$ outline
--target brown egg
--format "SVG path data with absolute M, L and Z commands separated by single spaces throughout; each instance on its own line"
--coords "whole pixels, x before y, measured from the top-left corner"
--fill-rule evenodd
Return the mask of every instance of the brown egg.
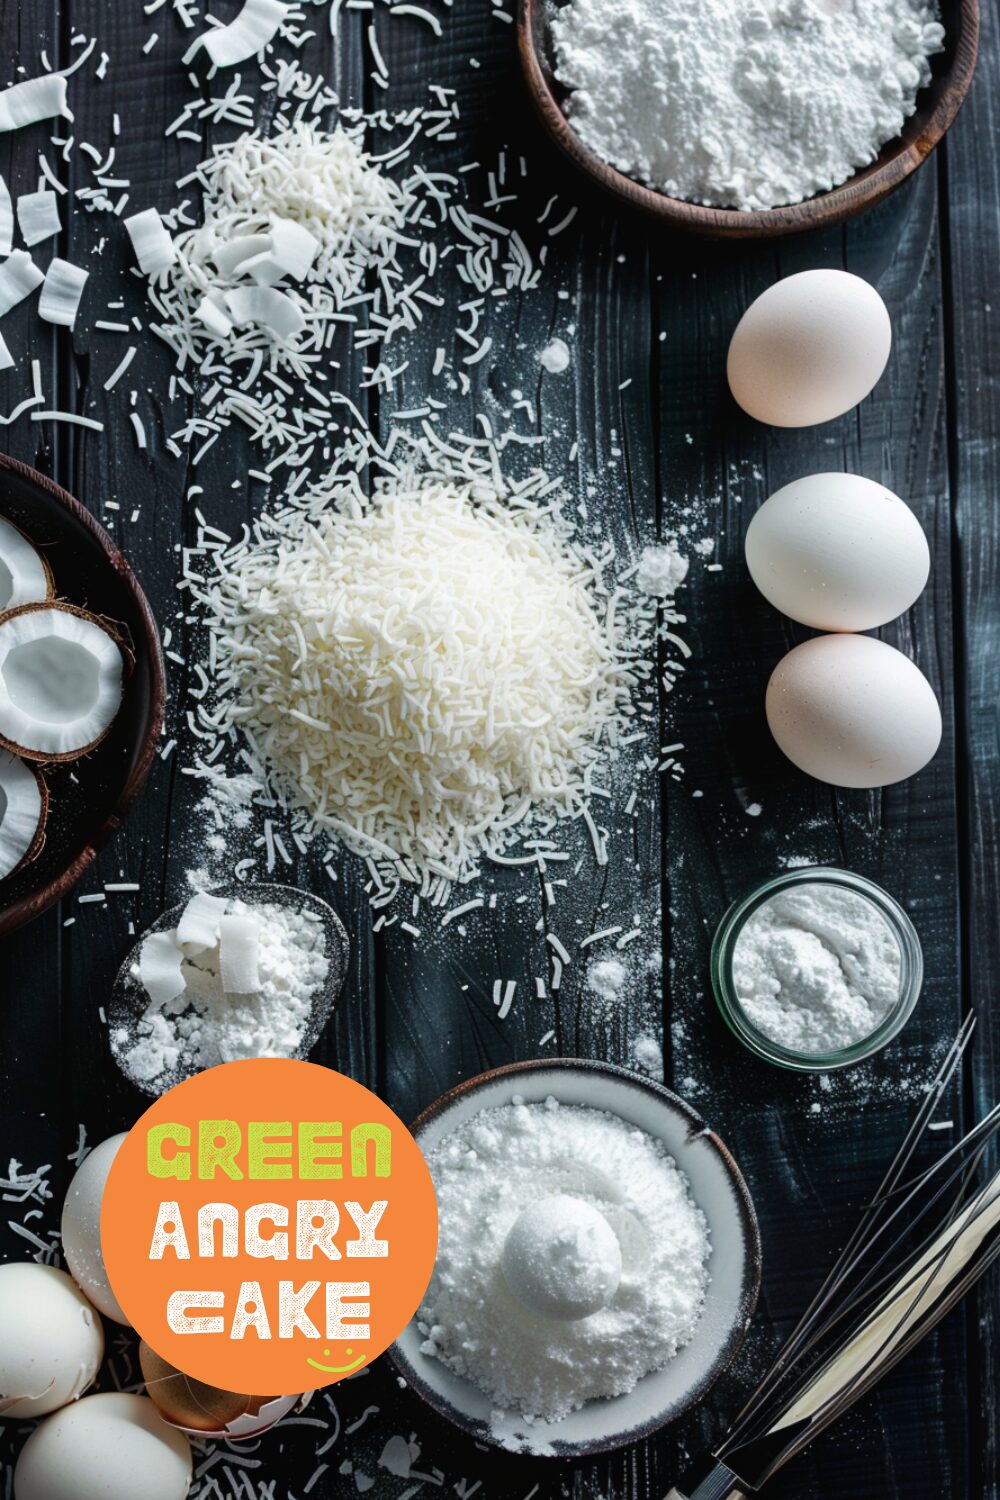
M 257 1396 L 226 1391 L 191 1378 L 161 1358 L 143 1341 L 139 1343 L 140 1365 L 148 1394 L 167 1421 L 179 1426 L 207 1432 L 220 1432 L 231 1422 L 246 1414 L 256 1416 L 265 1404 L 277 1398 L 270 1395 Z

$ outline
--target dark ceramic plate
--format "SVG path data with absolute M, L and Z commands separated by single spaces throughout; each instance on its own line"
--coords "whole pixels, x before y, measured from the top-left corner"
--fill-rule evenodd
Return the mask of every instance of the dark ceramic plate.
M 473 1078 L 441 1097 L 420 1116 L 411 1129 L 424 1151 L 484 1109 L 510 1103 L 514 1094 L 532 1103 L 553 1095 L 563 1104 L 587 1106 L 614 1114 L 662 1142 L 689 1180 L 692 1197 L 706 1215 L 711 1235 L 710 1283 L 705 1308 L 692 1341 L 663 1369 L 646 1375 L 629 1394 L 589 1403 L 559 1422 L 527 1424 L 509 1412 L 498 1422 L 487 1395 L 421 1351 L 422 1337 L 412 1322 L 389 1352 L 407 1383 L 433 1408 L 479 1441 L 547 1457 L 570 1458 L 616 1449 L 643 1438 L 675 1419 L 702 1398 L 739 1351 L 755 1307 L 761 1279 L 761 1248 L 755 1212 L 744 1180 L 725 1146 L 690 1106 L 660 1085 L 602 1061 L 557 1059 L 511 1064 Z
M 0 933 L 10 932 L 42 912 L 68 892 L 118 827 L 147 777 L 162 729 L 165 692 L 164 670 L 157 626 L 148 603 L 130 567 L 105 530 L 76 499 L 49 478 L 14 459 L 0 453 L 0 514 L 22 530 L 43 552 L 53 572 L 56 595 L 121 624 L 136 663 L 126 685 L 122 706 L 108 736 L 91 754 L 69 764 L 44 768 L 50 800 L 45 842 L 39 856 L 0 883 Z
M 534 106 L 551 138 L 580 171 L 615 197 L 676 227 L 713 237 L 754 239 L 780 235 L 843 221 L 879 203 L 918 168 L 950 128 L 970 87 L 976 63 L 980 25 L 980 0 L 941 0 L 940 11 L 946 33 L 944 51 L 931 59 L 933 74 L 930 84 L 918 95 L 916 111 L 907 121 L 900 135 L 886 144 L 874 162 L 831 191 L 821 193 L 801 203 L 759 212 L 712 208 L 672 198 L 618 172 L 583 144 L 563 111 L 568 92 L 555 77 L 546 17 L 553 0 L 519 0 L 518 36 L 521 65 Z

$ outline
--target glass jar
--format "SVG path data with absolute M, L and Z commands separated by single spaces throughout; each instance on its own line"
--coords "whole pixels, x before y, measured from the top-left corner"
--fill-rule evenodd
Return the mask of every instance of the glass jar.
M 913 1012 L 923 984 L 923 957 L 919 938 L 906 912 L 889 894 L 869 879 L 832 866 L 801 867 L 769 880 L 729 908 L 715 934 L 710 958 L 712 987 L 721 1012 L 728 1026 L 753 1054 L 789 1070 L 823 1072 L 861 1062 L 884 1048 L 902 1029 Z M 759 1030 L 746 1013 L 739 998 L 733 976 L 733 952 L 741 930 L 751 915 L 776 893 L 802 884 L 830 883 L 870 901 L 889 925 L 898 943 L 900 958 L 900 987 L 898 999 L 877 1027 L 861 1040 L 831 1052 L 803 1052 L 787 1048 Z

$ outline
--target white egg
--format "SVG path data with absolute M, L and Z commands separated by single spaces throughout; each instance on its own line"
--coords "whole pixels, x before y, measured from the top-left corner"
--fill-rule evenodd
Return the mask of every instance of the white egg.
M 842 634 L 816 637 L 792 649 L 777 666 L 767 687 L 766 712 L 771 731 L 780 748 L 797 767 L 819 780 L 841 787 L 874 788 L 897 782 L 915 774 L 934 756 L 940 742 L 942 726 L 940 709 L 930 684 L 913 662 L 891 646 L 869 636 Z
M 796 621 L 824 631 L 866 631 L 896 618 L 915 602 L 927 582 L 931 557 L 924 532 L 910 508 L 887 488 L 860 476 L 838 473 L 822 473 L 806 476 L 776 491 L 753 516 L 745 540 L 746 559 L 754 583 L 773 606 Z
M 40 1417 L 79 1397 L 94 1380 L 103 1355 L 104 1339 L 100 1318 L 68 1275 L 54 1267 L 29 1262 L 0 1264 L 0 1416 L 19 1419 Z
M 728 382 L 738 404 L 758 421 L 781 427 L 802 427 L 826 422 L 855 407 L 873 388 L 885 369 L 891 346 L 891 327 L 888 312 L 878 292 L 865 280 L 840 270 L 822 269 L 799 273 L 777 282 L 760 295 L 745 312 L 733 335 L 728 354 Z
M 32 1434 L 22 1450 L 14 1474 L 14 1500 L 141 1500 L 183 1500 L 189 1489 L 192 1471 L 191 1450 L 187 1437 L 164 1421 L 148 1398 L 123 1393 L 94 1394 L 44 1420 Z
M 105 1270 L 100 1237 L 100 1213 L 105 1185 L 111 1165 L 126 1135 L 122 1133 L 105 1140 L 92 1150 L 79 1167 L 70 1184 L 64 1204 L 61 1225 L 63 1251 L 70 1271 L 90 1301 L 106 1316 L 119 1323 L 131 1326 L 111 1288 Z

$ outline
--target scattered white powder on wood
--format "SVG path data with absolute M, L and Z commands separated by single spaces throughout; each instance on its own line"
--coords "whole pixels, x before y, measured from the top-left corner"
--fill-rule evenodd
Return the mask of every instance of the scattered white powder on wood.
M 483 852 L 503 848 L 534 805 L 544 804 L 559 816 L 579 816 L 586 802 L 585 772 L 596 760 L 633 682 L 621 656 L 615 602 L 597 592 L 595 563 L 558 524 L 551 503 L 432 481 L 385 490 L 369 502 L 351 486 L 317 498 L 315 515 L 290 510 L 258 530 L 259 540 L 218 556 L 219 576 L 207 586 L 222 701 L 219 720 L 241 729 L 291 805 L 362 854 L 394 857 L 452 880 L 468 880 Z
M 222 923 L 236 919 L 255 924 L 256 988 L 251 992 L 227 992 L 223 984 L 224 938 L 205 948 L 198 941 L 181 946 L 184 991 L 162 1004 L 152 999 L 138 1022 L 134 1041 L 123 1035 L 114 1038 L 125 1071 L 137 1082 L 165 1086 L 200 1069 L 243 1058 L 293 1055 L 300 1046 L 310 1015 L 314 995 L 327 979 L 329 965 L 323 921 L 308 909 L 300 911 L 269 903 L 255 905 L 233 900 Z
M 647 1372 L 663 1368 L 694 1335 L 709 1282 L 709 1235 L 706 1220 L 691 1198 L 687 1180 L 657 1141 L 615 1116 L 587 1108 L 561 1105 L 551 1097 L 543 1104 L 515 1103 L 486 1111 L 462 1125 L 427 1154 L 438 1198 L 440 1237 L 435 1273 L 417 1317 L 424 1351 L 483 1389 L 498 1407 L 533 1420 L 557 1421 L 587 1401 L 629 1392 Z M 503 1270 L 505 1246 L 525 1207 L 555 1198 L 550 1234 L 542 1222 L 530 1224 L 529 1241 L 568 1264 L 533 1269 L 532 1284 L 540 1282 L 559 1313 L 573 1310 L 559 1305 L 573 1290 L 567 1268 L 584 1265 L 587 1299 L 609 1298 L 598 1310 L 579 1318 L 537 1316 L 512 1294 Z M 594 1232 L 595 1212 L 615 1234 L 621 1258 L 620 1278 L 604 1232 Z M 581 1200 L 576 1221 L 565 1213 L 564 1198 Z
M 864 1039 L 882 1022 L 900 996 L 901 956 L 898 941 L 881 911 L 864 896 L 825 882 L 812 882 L 778 892 L 757 909 L 743 927 L 734 945 L 732 967 L 736 993 L 751 1022 L 765 1035 L 788 1049 L 805 1053 L 830 1052 Z
M 641 554 L 635 577 L 636 586 L 642 593 L 659 598 L 670 598 L 686 579 L 689 567 L 688 561 L 679 550 L 675 542 L 669 540 L 666 544 L 646 546 Z
M 617 958 L 609 957 L 594 961 L 588 968 L 586 976 L 586 988 L 601 1000 L 610 1004 L 620 998 L 628 976 L 628 971 L 625 964 Z
M 657 0 L 574 0 L 553 12 L 551 24 L 560 81 L 572 91 L 566 112 L 587 147 L 626 173 L 681 199 L 756 210 L 797 202 L 838 185 L 874 159 L 882 145 L 899 134 L 930 74 L 929 56 L 942 50 L 944 32 L 933 0 L 835 0 Z
M 562 373 L 567 369 L 570 363 L 570 349 L 562 338 L 555 337 L 539 354 L 539 360 L 543 367 L 550 373 Z

